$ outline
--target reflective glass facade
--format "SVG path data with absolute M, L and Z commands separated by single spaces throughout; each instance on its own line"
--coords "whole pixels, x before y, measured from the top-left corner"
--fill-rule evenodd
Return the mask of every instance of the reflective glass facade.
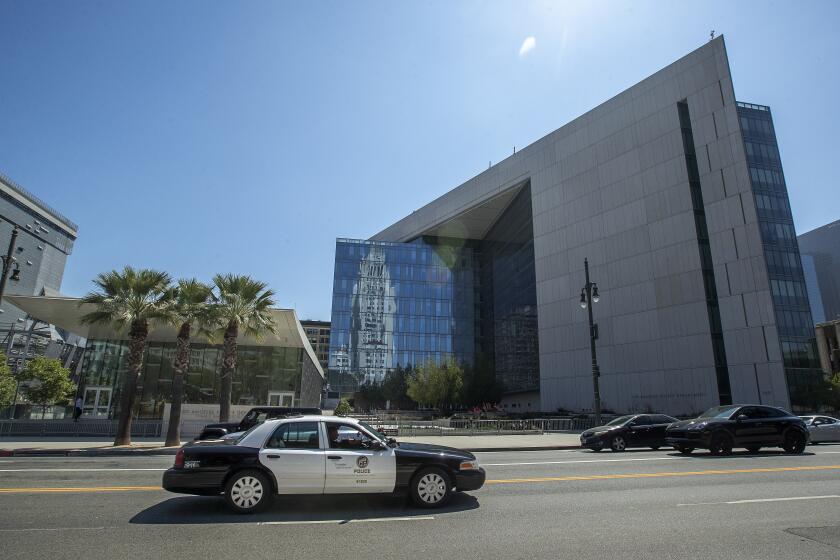
M 530 188 L 525 186 L 481 239 L 461 239 L 422 237 L 408 243 L 400 243 L 339 239 L 336 248 L 328 377 L 331 392 L 353 393 L 361 384 L 380 383 L 395 368 L 453 359 L 469 366 L 481 354 L 494 370 L 495 376 L 507 392 L 539 389 L 539 361 L 532 219 Z
M 352 392 L 361 384 L 382 382 L 386 374 L 398 366 L 418 365 L 432 359 L 438 363 L 452 358 L 465 363 L 473 363 L 475 338 L 475 252 L 469 244 L 456 240 L 420 240 L 406 244 L 338 239 L 336 249 L 328 379 L 331 391 Z
M 791 403 L 794 408 L 809 407 L 805 402 L 810 387 L 816 387 L 822 376 L 816 349 L 815 336 L 803 270 L 771 113 L 769 107 L 738 102 L 738 111 L 767 266 Z
M 296 400 L 300 397 L 304 365 L 304 357 L 302 348 L 240 346 L 238 348 L 237 365 L 233 380 L 232 404 L 255 405 L 268 405 L 268 392 L 294 392 Z M 142 373 L 138 383 L 135 413 L 142 417 L 161 417 L 165 402 L 170 402 L 176 342 L 148 342 L 144 356 Z M 109 415 L 117 413 L 122 377 L 127 372 L 128 340 L 90 340 L 83 360 L 82 381 L 86 388 L 111 388 L 113 393 Z M 218 404 L 219 376 L 222 358 L 222 346 L 192 343 L 190 353 L 190 360 L 184 386 L 185 402 L 196 404 Z

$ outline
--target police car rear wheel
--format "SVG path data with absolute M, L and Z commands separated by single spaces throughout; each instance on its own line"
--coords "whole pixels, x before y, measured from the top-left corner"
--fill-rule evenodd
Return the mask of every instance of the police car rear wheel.
M 253 513 L 264 510 L 271 503 L 271 486 L 266 476 L 261 472 L 254 470 L 236 472 L 227 482 L 225 490 L 225 500 L 232 509 L 238 513 Z
M 415 504 L 421 507 L 440 507 L 450 500 L 452 489 L 449 477 L 443 470 L 436 468 L 428 468 L 420 471 L 416 474 L 412 481 L 411 490 L 411 496 Z

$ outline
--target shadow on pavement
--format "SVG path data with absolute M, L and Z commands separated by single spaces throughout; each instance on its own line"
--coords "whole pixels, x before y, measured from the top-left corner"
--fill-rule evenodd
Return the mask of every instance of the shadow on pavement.
M 735 450 L 729 455 L 713 455 L 706 450 L 699 450 L 687 455 L 676 452 L 668 454 L 671 456 L 702 459 L 725 459 L 748 458 L 765 458 L 792 457 L 814 456 L 815 453 L 808 451 L 798 454 L 790 454 L 780 449 L 769 449 L 754 453 L 744 450 Z
M 183 525 L 221 523 L 252 524 L 263 522 L 280 522 L 343 521 L 369 519 L 385 519 L 393 517 L 403 517 L 425 516 L 471 510 L 479 507 L 478 500 L 473 496 L 460 493 L 454 493 L 449 504 L 445 507 L 433 509 L 418 508 L 408 503 L 406 498 L 391 496 L 332 495 L 328 496 L 276 496 L 271 506 L 266 512 L 250 515 L 237 514 L 230 511 L 221 497 L 206 497 L 188 496 L 172 498 L 145 509 L 130 519 L 131 524 L 174 524 Z

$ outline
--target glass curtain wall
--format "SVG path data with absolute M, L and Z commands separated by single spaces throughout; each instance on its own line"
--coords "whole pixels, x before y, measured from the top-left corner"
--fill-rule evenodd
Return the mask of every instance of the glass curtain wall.
M 822 374 L 816 349 L 815 336 L 802 265 L 771 113 L 769 107 L 738 102 L 738 112 L 768 271 L 788 386 L 792 407 L 797 410 L 812 409 L 816 403 L 815 398 L 821 387 Z
M 464 365 L 475 365 L 478 353 L 506 392 L 539 390 L 539 363 L 535 272 L 530 188 L 526 185 L 481 240 L 425 237 L 406 243 L 337 239 L 328 376 L 330 393 L 352 393 L 361 385 L 380 382 L 397 367 L 415 366 L 431 360 L 439 364 L 451 358 Z
M 267 405 L 269 392 L 294 392 L 296 396 L 300 394 L 303 356 L 301 348 L 239 346 L 236 371 L 233 378 L 232 404 Z M 170 402 L 176 342 L 149 342 L 145 351 L 142 371 L 137 390 L 138 397 L 135 412 L 140 417 L 158 418 L 162 416 L 164 403 Z M 122 378 L 127 372 L 128 342 L 120 340 L 90 340 L 83 364 L 82 379 L 86 388 L 112 388 L 111 415 L 117 414 Z M 219 395 L 219 378 L 222 356 L 222 347 L 205 344 L 192 343 L 190 353 L 190 359 L 184 387 L 186 403 L 203 404 L 217 404 Z
M 526 185 L 481 241 L 481 300 L 480 305 L 481 329 L 479 346 L 483 355 L 491 358 L 496 378 L 505 392 L 515 392 L 539 390 L 539 359 L 535 268 L 530 187 Z
M 418 365 L 431 360 L 439 364 L 451 358 L 466 364 L 473 363 L 475 334 L 474 306 L 476 254 L 472 243 L 468 241 L 426 238 L 405 244 L 343 239 L 337 239 L 333 295 L 329 363 L 330 391 L 353 392 L 361 385 L 382 382 L 385 376 L 396 368 Z

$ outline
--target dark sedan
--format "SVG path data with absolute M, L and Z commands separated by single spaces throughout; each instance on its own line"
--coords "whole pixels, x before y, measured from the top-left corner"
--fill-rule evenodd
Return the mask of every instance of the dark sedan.
M 758 405 L 726 405 L 711 408 L 696 419 L 679 422 L 670 426 L 666 432 L 666 442 L 683 454 L 689 454 L 696 449 L 707 449 L 714 455 L 727 455 L 732 453 L 733 448 L 745 448 L 750 452 L 757 452 L 763 447 L 781 447 L 788 453 L 799 454 L 803 452 L 808 441 L 808 431 L 802 419 L 780 408 Z
M 625 415 L 617 418 L 605 425 L 585 431 L 580 436 L 581 446 L 597 452 L 605 448 L 609 448 L 616 452 L 620 452 L 632 447 L 649 447 L 655 450 L 666 445 L 665 434 L 668 425 L 678 420 L 666 415 L 653 414 Z

